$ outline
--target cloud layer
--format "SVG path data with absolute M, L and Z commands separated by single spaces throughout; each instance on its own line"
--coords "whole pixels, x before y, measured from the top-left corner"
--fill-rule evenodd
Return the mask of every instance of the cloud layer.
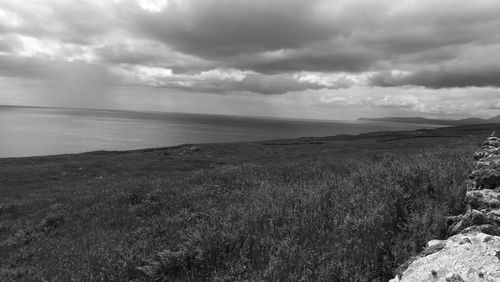
M 431 89 L 435 92 L 458 93 L 463 93 L 462 89 L 485 89 L 496 94 L 500 84 L 500 34 L 498 30 L 500 23 L 500 2 L 495 0 L 473 1 L 445 0 L 441 1 L 421 0 L 354 0 L 348 1 L 304 0 L 171 0 L 55 1 L 19 1 L 8 0 L 0 2 L 0 77 L 39 82 L 53 88 L 55 92 L 87 93 L 110 87 L 137 86 L 189 92 L 231 95 L 249 94 L 280 95 L 320 91 L 321 95 L 341 93 L 345 96 L 334 99 L 347 101 L 361 91 L 365 95 L 364 106 L 372 94 L 359 89 L 400 89 L 401 96 L 392 100 L 377 96 L 369 103 L 371 107 L 386 107 L 388 103 L 404 109 L 408 107 L 408 89 Z M 77 72 L 89 79 L 64 78 L 68 71 Z M 469 94 L 469 102 L 482 97 Z M 448 101 L 436 100 L 443 105 L 448 105 Z M 422 102 L 424 108 L 429 109 L 428 103 Z M 75 86 L 68 86 L 68 82 L 74 82 Z M 64 87 L 53 87 L 59 83 Z

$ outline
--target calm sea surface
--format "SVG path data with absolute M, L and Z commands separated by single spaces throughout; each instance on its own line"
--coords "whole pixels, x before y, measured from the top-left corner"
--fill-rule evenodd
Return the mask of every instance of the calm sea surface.
M 336 122 L 227 116 L 195 114 L 159 113 L 49 108 L 8 107 L 0 106 L 0 157 L 13 157 L 73 153 L 98 150 L 125 150 L 178 145 L 186 143 L 249 141 L 310 136 L 328 136 L 342 134 L 355 134 L 374 131 L 407 130 L 429 127 L 431 125 L 416 125 L 392 123 L 358 122 Z

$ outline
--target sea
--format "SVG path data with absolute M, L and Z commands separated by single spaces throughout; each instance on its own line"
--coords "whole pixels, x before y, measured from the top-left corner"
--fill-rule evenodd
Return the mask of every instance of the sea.
M 233 116 L 202 114 L 149 112 L 79 109 L 0 106 L 0 158 L 48 155 L 84 152 L 102 150 L 128 150 L 202 143 L 252 141 L 304 137 L 315 137 L 383 131 L 411 130 L 436 127 L 431 125 L 360 121 L 335 121 Z

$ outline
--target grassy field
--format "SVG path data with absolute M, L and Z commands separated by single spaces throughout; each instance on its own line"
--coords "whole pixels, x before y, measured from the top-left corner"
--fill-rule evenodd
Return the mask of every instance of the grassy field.
M 428 240 L 446 236 L 445 216 L 463 211 L 464 182 L 471 169 L 473 152 L 480 147 L 482 141 L 493 129 L 500 133 L 500 125 L 489 125 L 408 132 L 386 133 L 241 143 L 193 145 L 125 152 L 96 152 L 83 154 L 25 158 L 0 159 L 0 281 L 155 281 L 190 280 L 232 281 L 236 280 L 303 281 L 385 281 L 395 275 L 398 266 L 420 251 Z

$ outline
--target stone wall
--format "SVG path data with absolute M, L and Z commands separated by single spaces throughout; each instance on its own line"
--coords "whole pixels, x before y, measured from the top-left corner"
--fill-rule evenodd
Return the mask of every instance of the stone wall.
M 458 216 L 447 217 L 448 231 L 450 237 L 446 240 L 433 240 L 428 243 L 427 247 L 407 268 L 391 281 L 500 281 L 500 138 L 491 135 L 484 143 L 482 148 L 474 154 L 475 166 L 467 185 L 467 191 L 465 199 L 467 206 L 466 212 Z

